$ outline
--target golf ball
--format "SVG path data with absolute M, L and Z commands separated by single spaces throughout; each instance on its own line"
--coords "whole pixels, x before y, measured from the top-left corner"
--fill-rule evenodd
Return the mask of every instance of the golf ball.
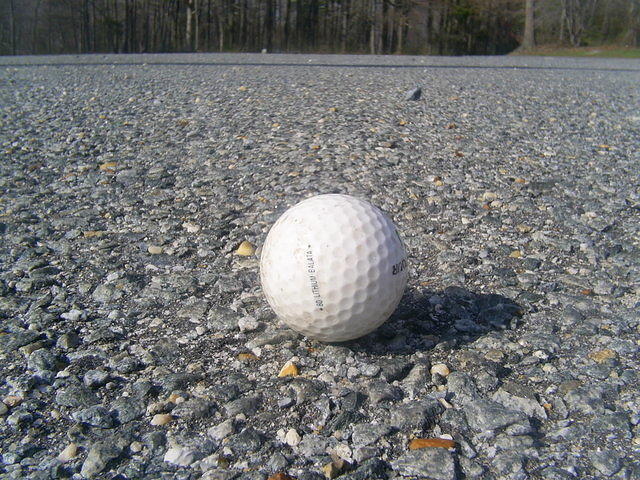
M 347 195 L 327 194 L 309 198 L 288 209 L 275 223 L 268 234 L 261 253 L 260 272 L 262 288 L 268 302 L 277 315 L 293 329 L 311 338 L 323 341 L 336 342 L 358 338 L 376 329 L 393 313 L 401 298 L 407 282 L 408 267 L 404 245 L 392 221 L 377 208 L 367 202 Z

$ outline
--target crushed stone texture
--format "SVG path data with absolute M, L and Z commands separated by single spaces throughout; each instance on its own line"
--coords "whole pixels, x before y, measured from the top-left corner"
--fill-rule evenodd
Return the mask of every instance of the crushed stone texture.
M 211 54 L 203 55 L 0 57 L 0 392 L 0 477 L 10 479 L 71 478 L 279 478 L 320 479 L 325 465 L 335 461 L 343 478 L 640 479 L 640 356 L 640 190 L 640 65 L 634 60 L 509 57 L 434 57 Z M 285 209 L 312 195 L 336 192 L 362 197 L 383 209 L 396 223 L 407 245 L 411 270 L 407 292 L 393 317 L 367 338 L 329 346 L 306 339 L 277 322 L 259 289 L 258 258 L 268 229 Z M 411 438 L 452 438 L 457 449 L 407 450 Z M 300 376 L 277 377 L 287 361 L 299 367 Z M 235 254 L 244 241 L 256 247 L 255 256 Z M 77 445 L 77 455 L 57 458 L 70 444 Z M 421 90 L 419 100 L 407 100 L 407 91 Z M 172 422 L 153 422 L 161 414 Z

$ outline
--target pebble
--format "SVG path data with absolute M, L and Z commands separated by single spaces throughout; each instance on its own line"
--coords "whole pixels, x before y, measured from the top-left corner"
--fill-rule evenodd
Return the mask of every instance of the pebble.
M 3 398 L 2 401 L 5 406 L 12 408 L 16 407 L 22 403 L 24 399 L 23 397 L 15 395 L 8 395 Z
M 289 429 L 286 434 L 285 437 L 285 441 L 289 446 L 294 447 L 295 447 L 300 443 L 302 439 L 301 437 L 295 429 Z
M 447 377 L 450 373 L 449 367 L 447 365 L 443 364 L 436 364 L 431 367 L 430 372 L 432 375 L 435 374 L 439 375 L 443 377 Z
M 238 321 L 238 326 L 241 332 L 250 332 L 254 331 L 258 329 L 260 324 L 255 318 L 248 316 L 244 316 L 246 317 L 241 317 Z
M 496 402 L 480 399 L 482 400 L 476 400 L 466 404 L 464 408 L 469 424 L 472 428 L 478 431 L 484 431 L 501 429 L 514 424 L 528 424 L 528 418 L 524 413 L 504 407 Z
M 207 430 L 207 434 L 212 438 L 216 440 L 222 440 L 235 432 L 234 422 L 230 419 L 228 419 L 213 427 L 212 427 Z
M 295 363 L 288 361 L 281 369 L 278 375 L 278 377 L 298 376 L 299 374 L 299 370 Z
M 191 465 L 195 460 L 195 453 L 190 449 L 183 447 L 174 447 L 167 450 L 164 456 L 164 461 L 175 465 L 185 467 Z
M 456 445 L 455 442 L 449 439 L 435 438 L 415 438 L 410 441 L 408 449 L 412 450 L 424 448 L 443 448 L 450 449 L 455 448 Z
M 254 245 L 248 241 L 244 240 L 238 247 L 235 253 L 240 256 L 251 256 L 255 254 L 255 250 L 256 250 Z
M 173 420 L 173 416 L 170 414 L 155 414 L 151 420 L 150 424 L 156 426 L 160 426 L 165 425 L 169 423 Z
M 91 446 L 84 461 L 80 472 L 83 477 L 92 478 L 106 469 L 107 465 L 121 455 L 126 445 L 124 439 L 118 437 L 99 441 Z
M 405 100 L 410 101 L 416 101 L 420 100 L 422 92 L 422 90 L 419 86 L 415 88 L 410 90 L 405 93 Z
M 610 349 L 604 349 L 602 350 L 594 351 L 589 354 L 589 358 L 596 362 L 600 364 L 607 362 L 610 360 L 617 358 L 617 353 Z
M 621 469 L 622 465 L 621 458 L 612 451 L 605 450 L 603 451 L 596 451 L 589 454 L 589 457 L 593 466 L 602 474 L 609 477 L 617 473 Z
M 78 410 L 72 414 L 72 418 L 77 422 L 82 423 L 101 428 L 112 428 L 115 424 L 114 418 L 108 409 L 100 405 L 94 405 L 84 409 Z
M 57 458 L 62 462 L 67 462 L 75 458 L 78 452 L 78 446 L 72 442 L 67 445 L 60 453 Z
M 456 476 L 455 466 L 453 458 L 447 449 L 439 448 L 423 448 L 409 451 L 400 456 L 399 458 L 391 463 L 392 468 L 401 475 L 423 477 L 435 480 L 455 480 Z

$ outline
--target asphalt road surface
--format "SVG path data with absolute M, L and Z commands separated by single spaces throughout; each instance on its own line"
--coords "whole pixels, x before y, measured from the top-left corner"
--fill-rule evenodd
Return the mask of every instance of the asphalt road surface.
M 520 57 L 441 57 L 201 54 L 0 57 L 0 478 L 219 479 L 498 479 L 640 479 L 639 309 L 640 305 L 640 62 L 633 60 Z M 261 294 L 258 271 L 260 248 L 270 226 L 286 208 L 311 195 L 335 192 L 362 197 L 383 209 L 395 221 L 407 245 L 411 269 L 408 289 L 397 311 L 380 329 L 358 341 L 327 345 L 296 334 L 278 321 Z M 245 239 L 257 248 L 251 256 L 240 256 L 236 250 Z M 408 90 L 422 88 L 420 100 L 405 100 Z

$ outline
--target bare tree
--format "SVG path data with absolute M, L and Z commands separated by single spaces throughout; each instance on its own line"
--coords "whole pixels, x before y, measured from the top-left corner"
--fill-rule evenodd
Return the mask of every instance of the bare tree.
M 525 50 L 529 50 L 535 47 L 535 0 L 525 0 L 525 23 L 523 40 L 521 46 Z
M 563 9 L 563 16 L 565 20 L 566 31 L 568 35 L 570 44 L 577 47 L 581 45 L 584 33 L 593 17 L 598 0 L 561 0 L 561 4 Z
M 17 35 L 16 28 L 15 7 L 14 0 L 9 0 L 10 26 L 10 30 L 11 54 L 16 56 L 17 50 Z
M 628 11 L 628 20 L 629 22 L 627 36 L 629 45 L 637 47 L 640 46 L 640 0 L 629 0 Z

